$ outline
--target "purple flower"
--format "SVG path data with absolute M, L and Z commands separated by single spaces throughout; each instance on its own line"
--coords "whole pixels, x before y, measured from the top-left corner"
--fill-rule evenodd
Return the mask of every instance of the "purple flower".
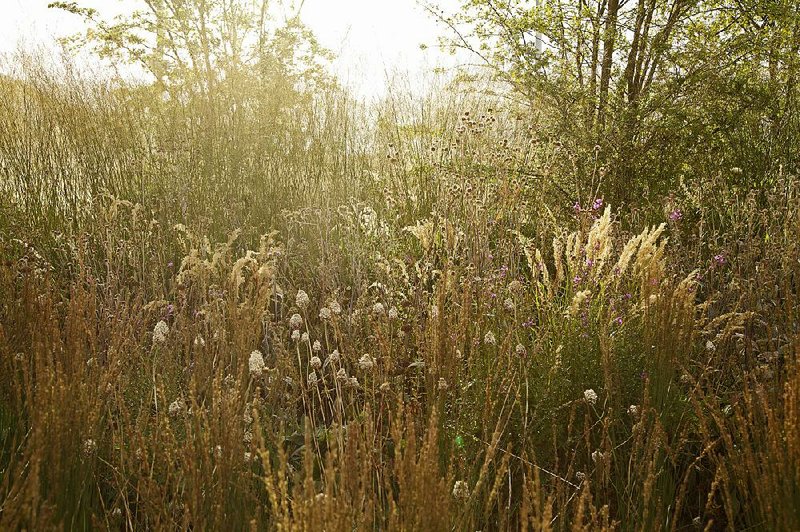
M 596 198 L 593 203 L 592 206 L 592 210 L 598 210 L 602 208 L 604 203 L 603 198 Z
M 621 316 L 618 316 L 618 317 L 614 319 L 614 321 L 617 325 L 621 326 L 623 322 L 623 320 Z
M 576 213 L 580 213 L 582 210 L 580 203 L 577 200 L 573 206 L 573 208 Z
M 168 269 L 169 267 L 170 269 L 174 267 L 174 264 L 171 260 L 167 265 Z
M 722 266 L 726 263 L 726 259 L 724 255 L 722 254 L 718 254 L 713 257 L 713 261 L 714 265 L 718 266 Z
M 669 213 L 669 219 L 674 222 L 680 221 L 683 217 L 682 212 L 678 209 L 676 209 Z
M 580 276 L 576 275 L 573 279 L 573 284 L 579 284 L 582 280 L 582 278 Z

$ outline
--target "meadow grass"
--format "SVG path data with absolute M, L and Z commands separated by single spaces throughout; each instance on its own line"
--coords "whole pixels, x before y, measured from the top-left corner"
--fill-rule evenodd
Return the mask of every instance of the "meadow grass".
M 231 114 L 165 101 L 149 87 L 103 84 L 51 72 L 30 62 L 22 76 L 0 82 L 0 529 L 395 530 L 641 530 L 800 529 L 800 375 L 797 370 L 798 180 L 780 173 L 757 191 L 724 187 L 723 180 L 688 183 L 658 204 L 603 205 L 602 182 L 578 183 L 570 172 L 570 153 L 535 118 L 506 101 L 441 89 L 420 102 L 398 90 L 373 108 L 334 88 L 276 109 L 265 104 Z

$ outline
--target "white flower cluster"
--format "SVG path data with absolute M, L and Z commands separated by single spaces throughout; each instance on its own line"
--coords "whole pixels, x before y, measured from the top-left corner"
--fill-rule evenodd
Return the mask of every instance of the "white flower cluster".
M 584 391 L 584 397 L 587 402 L 592 405 L 596 404 L 598 397 L 597 393 L 592 389 L 588 389 Z
M 258 378 L 262 376 L 264 371 L 266 367 L 264 359 L 262 354 L 259 350 L 255 350 L 251 352 L 249 359 L 249 370 L 251 377 Z
M 152 335 L 154 343 L 158 343 L 162 344 L 167 341 L 167 337 L 169 333 L 169 327 L 165 321 L 161 320 L 154 327 Z

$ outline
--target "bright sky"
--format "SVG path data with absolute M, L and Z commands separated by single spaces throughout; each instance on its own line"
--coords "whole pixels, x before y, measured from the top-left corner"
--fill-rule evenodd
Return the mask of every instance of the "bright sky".
M 437 38 L 443 30 L 414 0 L 306 0 L 302 13 L 305 22 L 315 33 L 322 44 L 335 52 L 339 58 L 333 66 L 340 78 L 364 96 L 378 96 L 382 94 L 388 77 L 393 73 L 407 74 L 413 82 L 419 83 L 425 73 L 438 66 L 453 66 L 457 61 L 437 48 Z M 82 25 L 78 17 L 56 10 L 48 9 L 47 4 L 52 0 L 0 0 L 0 52 L 13 51 L 20 40 L 31 45 L 43 44 L 52 45 L 55 39 L 82 30 Z M 109 17 L 139 6 L 138 0 L 78 0 L 79 5 L 95 8 Z M 458 0 L 441 0 L 440 4 L 453 10 L 458 6 Z M 429 47 L 424 51 L 419 48 L 422 43 Z

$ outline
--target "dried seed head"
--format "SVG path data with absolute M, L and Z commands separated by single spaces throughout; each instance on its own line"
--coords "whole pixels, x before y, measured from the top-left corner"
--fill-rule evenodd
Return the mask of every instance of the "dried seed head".
M 317 356 L 313 356 L 310 360 L 310 364 L 312 368 L 316 369 L 320 369 L 322 367 L 322 363 L 321 359 Z
M 161 320 L 154 327 L 152 335 L 154 343 L 160 343 L 162 344 L 166 342 L 169 331 L 169 327 L 165 321 Z
M 496 345 L 497 341 L 495 335 L 490 331 L 485 334 L 484 339 L 484 343 L 488 345 Z
M 289 322 L 290 326 L 294 329 L 298 329 L 302 326 L 303 320 L 300 314 L 295 313 L 290 317 Z
M 185 410 L 185 406 L 184 402 L 180 397 L 170 404 L 168 408 L 168 412 L 171 417 L 177 417 L 183 414 Z
M 330 319 L 332 314 L 331 310 L 327 307 L 324 307 L 320 309 L 319 316 L 321 319 L 326 320 Z
M 302 310 L 306 309 L 310 303 L 310 298 L 306 292 L 302 290 L 298 290 L 296 296 L 295 301 L 298 307 Z
M 315 340 L 312 346 L 313 351 L 315 352 L 319 352 L 322 350 L 322 346 L 319 340 Z
M 466 481 L 460 480 L 455 482 L 452 493 L 455 498 L 463 501 L 469 498 L 469 487 Z
M 584 397 L 587 402 L 592 405 L 596 404 L 598 397 L 597 393 L 592 389 L 588 389 L 584 391 Z
M 364 354 L 360 358 L 358 362 L 360 369 L 365 370 L 369 370 L 373 368 L 375 363 L 374 359 L 368 354 Z
M 295 341 L 296 342 L 300 340 L 301 336 L 300 331 L 296 329 L 292 331 L 291 335 L 291 339 Z
M 262 353 L 257 350 L 251 352 L 249 359 L 249 370 L 251 377 L 256 378 L 261 377 L 266 367 Z

